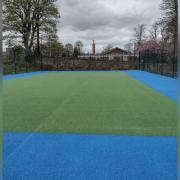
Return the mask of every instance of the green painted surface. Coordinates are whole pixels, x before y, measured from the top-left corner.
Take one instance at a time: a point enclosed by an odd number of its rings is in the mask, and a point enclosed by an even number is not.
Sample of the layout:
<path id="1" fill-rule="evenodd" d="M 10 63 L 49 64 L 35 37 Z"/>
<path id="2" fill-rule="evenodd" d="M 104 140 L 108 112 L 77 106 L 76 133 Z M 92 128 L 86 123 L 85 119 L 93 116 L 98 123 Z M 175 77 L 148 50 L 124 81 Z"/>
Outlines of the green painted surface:
<path id="1" fill-rule="evenodd" d="M 177 121 L 177 106 L 175 102 L 146 86 L 128 76 L 122 72 L 64 72 L 60 73 L 50 73 L 42 75 L 4 81 L 4 130 L 14 132 L 51 132 L 55 133 L 59 132 L 64 133 L 76 133 L 111 134 L 142 135 L 176 135 Z"/>

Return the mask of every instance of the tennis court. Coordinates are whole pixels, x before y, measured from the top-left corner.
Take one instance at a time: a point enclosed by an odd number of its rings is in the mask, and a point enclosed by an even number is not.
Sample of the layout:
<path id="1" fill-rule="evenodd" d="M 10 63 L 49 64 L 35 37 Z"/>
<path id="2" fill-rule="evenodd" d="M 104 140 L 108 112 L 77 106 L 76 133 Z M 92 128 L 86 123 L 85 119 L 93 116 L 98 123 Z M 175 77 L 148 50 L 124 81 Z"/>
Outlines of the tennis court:
<path id="1" fill-rule="evenodd" d="M 4 175 L 5 179 L 63 179 L 67 180 L 84 179 L 126 179 L 130 180 L 157 179 L 175 180 L 177 177 L 176 138 L 177 116 L 177 80 L 174 79 L 140 71 L 93 71 L 77 72 L 43 72 L 8 76 L 4 76 Z"/>

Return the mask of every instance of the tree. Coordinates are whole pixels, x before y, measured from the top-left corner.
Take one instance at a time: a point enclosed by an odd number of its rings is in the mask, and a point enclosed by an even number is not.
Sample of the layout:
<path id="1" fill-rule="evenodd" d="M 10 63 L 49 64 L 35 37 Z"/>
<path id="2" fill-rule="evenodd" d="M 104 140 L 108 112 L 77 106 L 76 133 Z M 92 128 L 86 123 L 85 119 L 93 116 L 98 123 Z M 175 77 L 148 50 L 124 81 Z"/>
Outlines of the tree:
<path id="1" fill-rule="evenodd" d="M 78 58 L 79 52 L 78 48 L 76 46 L 74 49 L 73 56 L 74 58 Z"/>
<path id="2" fill-rule="evenodd" d="M 56 56 L 56 57 L 61 56 L 62 56 L 63 53 L 64 55 L 64 47 L 62 43 L 60 42 L 59 41 L 57 38 L 49 37 L 48 41 L 44 44 L 41 45 L 42 52 L 45 54 L 48 54 L 49 57 Z"/>
<path id="3" fill-rule="evenodd" d="M 130 42 L 126 44 L 125 44 L 124 48 L 127 52 L 128 50 L 128 53 L 132 53 L 134 49 L 133 48 L 133 44 L 134 43 Z"/>
<path id="4" fill-rule="evenodd" d="M 13 48 L 15 46 L 21 44 L 17 41 L 16 36 L 15 36 L 11 34 L 6 35 L 8 36 L 4 36 L 4 40 L 5 38 L 6 40 L 5 44 L 10 48 Z"/>
<path id="5" fill-rule="evenodd" d="M 134 28 L 134 38 L 135 44 L 136 50 L 135 48 L 136 53 L 140 54 L 139 55 L 139 64 L 140 66 L 141 57 L 139 49 L 142 42 L 145 38 L 146 32 L 146 25 L 144 24 L 139 24 L 138 26 Z"/>
<path id="6" fill-rule="evenodd" d="M 18 45 L 17 45 L 12 48 L 15 58 L 14 56 L 16 63 L 20 63 L 24 61 L 25 51 L 24 53 L 24 48 L 22 46 Z"/>
<path id="7" fill-rule="evenodd" d="M 172 57 L 174 57 L 174 52 L 173 54 L 174 48 L 174 46 L 172 42 L 173 42 L 172 35 L 171 33 L 167 31 L 167 26 L 166 22 L 162 19 L 159 22 L 159 26 L 160 40 L 159 40 L 161 51 L 161 61 L 164 61 L 164 57 L 166 59 L 168 59 L 168 61 L 172 61 Z"/>
<path id="8" fill-rule="evenodd" d="M 150 34 L 150 39 L 156 41 L 157 41 L 159 30 L 159 24 L 156 20 L 152 25 L 151 27 Z"/>
<path id="9" fill-rule="evenodd" d="M 146 36 L 145 37 L 146 33 L 146 25 L 144 24 L 139 24 L 138 26 L 134 28 L 134 36 L 137 43 L 138 44 L 139 44 L 144 40 Z"/>
<path id="10" fill-rule="evenodd" d="M 169 38 L 169 34 L 166 29 L 167 29 L 166 24 L 163 20 L 160 20 L 159 23 L 159 27 L 160 37 L 160 41 L 164 41 Z"/>
<path id="11" fill-rule="evenodd" d="M 83 51 L 83 43 L 79 40 L 80 41 L 76 41 L 75 43 L 75 47 L 78 51 L 80 55 Z"/>
<path id="12" fill-rule="evenodd" d="M 34 6 L 35 6 L 36 19 L 37 35 L 37 52 L 39 55 L 40 49 L 40 32 L 43 31 L 52 36 L 53 36 L 58 39 L 56 35 L 57 30 L 56 27 L 58 20 L 60 16 L 57 8 L 54 3 L 55 1 L 56 0 L 49 2 L 45 2 L 45 0 L 35 0 Z"/>
<path id="13" fill-rule="evenodd" d="M 102 53 L 106 53 L 107 52 L 113 48 L 113 45 L 111 44 L 107 44 L 103 49 Z"/>
<path id="14" fill-rule="evenodd" d="M 171 34 L 172 34 L 172 39 L 174 48 L 173 53 L 173 60 L 174 62 L 177 58 L 178 41 L 178 1 L 176 0 L 163 0 L 162 4 L 161 5 L 161 10 L 162 10 L 164 15 L 163 20 L 166 24 L 167 28 L 166 30 Z"/>
<path id="15" fill-rule="evenodd" d="M 35 38 L 36 36 L 37 42 L 37 48 L 39 52 L 39 41 L 40 31 L 42 31 L 46 33 L 52 32 L 56 29 L 56 25 L 59 17 L 59 13 L 57 8 L 54 3 L 56 1 L 36 0 L 4 0 L 3 3 L 3 21 L 4 31 L 13 34 L 15 39 L 16 38 L 21 37 L 23 46 L 30 51 L 34 45 Z"/>
<path id="16" fill-rule="evenodd" d="M 71 56 L 72 56 L 73 52 L 73 45 L 69 43 L 65 45 L 65 50 L 68 57 Z"/>

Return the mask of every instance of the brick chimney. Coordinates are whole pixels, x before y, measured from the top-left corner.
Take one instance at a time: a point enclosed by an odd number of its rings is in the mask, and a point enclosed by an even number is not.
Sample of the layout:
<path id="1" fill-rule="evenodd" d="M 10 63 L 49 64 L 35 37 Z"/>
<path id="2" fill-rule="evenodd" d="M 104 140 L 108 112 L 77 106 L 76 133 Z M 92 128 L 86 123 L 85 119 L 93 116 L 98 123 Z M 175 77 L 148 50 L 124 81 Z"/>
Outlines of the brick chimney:
<path id="1" fill-rule="evenodd" d="M 95 55 L 96 53 L 96 45 L 93 39 L 92 50 L 92 54 Z"/>

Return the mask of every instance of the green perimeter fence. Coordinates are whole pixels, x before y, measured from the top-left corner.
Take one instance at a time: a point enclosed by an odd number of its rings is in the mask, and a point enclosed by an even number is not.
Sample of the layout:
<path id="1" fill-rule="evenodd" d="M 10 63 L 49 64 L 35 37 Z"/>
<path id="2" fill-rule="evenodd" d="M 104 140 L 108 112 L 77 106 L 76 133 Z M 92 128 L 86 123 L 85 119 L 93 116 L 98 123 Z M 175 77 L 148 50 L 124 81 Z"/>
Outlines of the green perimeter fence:
<path id="1" fill-rule="evenodd" d="M 39 71 L 43 71 L 47 70 L 52 71 L 73 70 L 71 71 L 80 70 L 140 70 L 159 74 L 172 77 L 177 77 L 178 71 L 178 67 L 177 63 L 165 62 L 142 62 L 138 57 L 134 57 L 132 56 L 126 61 L 117 58 L 113 60 L 109 60 L 106 58 L 99 59 L 89 58 L 84 59 L 82 58 L 74 58 L 54 56 L 48 57 L 50 56 L 35 55 L 34 55 L 27 57 L 23 58 L 23 60 L 19 61 L 18 59 L 14 58 L 4 58 L 3 63 L 3 70 L 4 74 L 15 74 L 28 72 Z"/>

